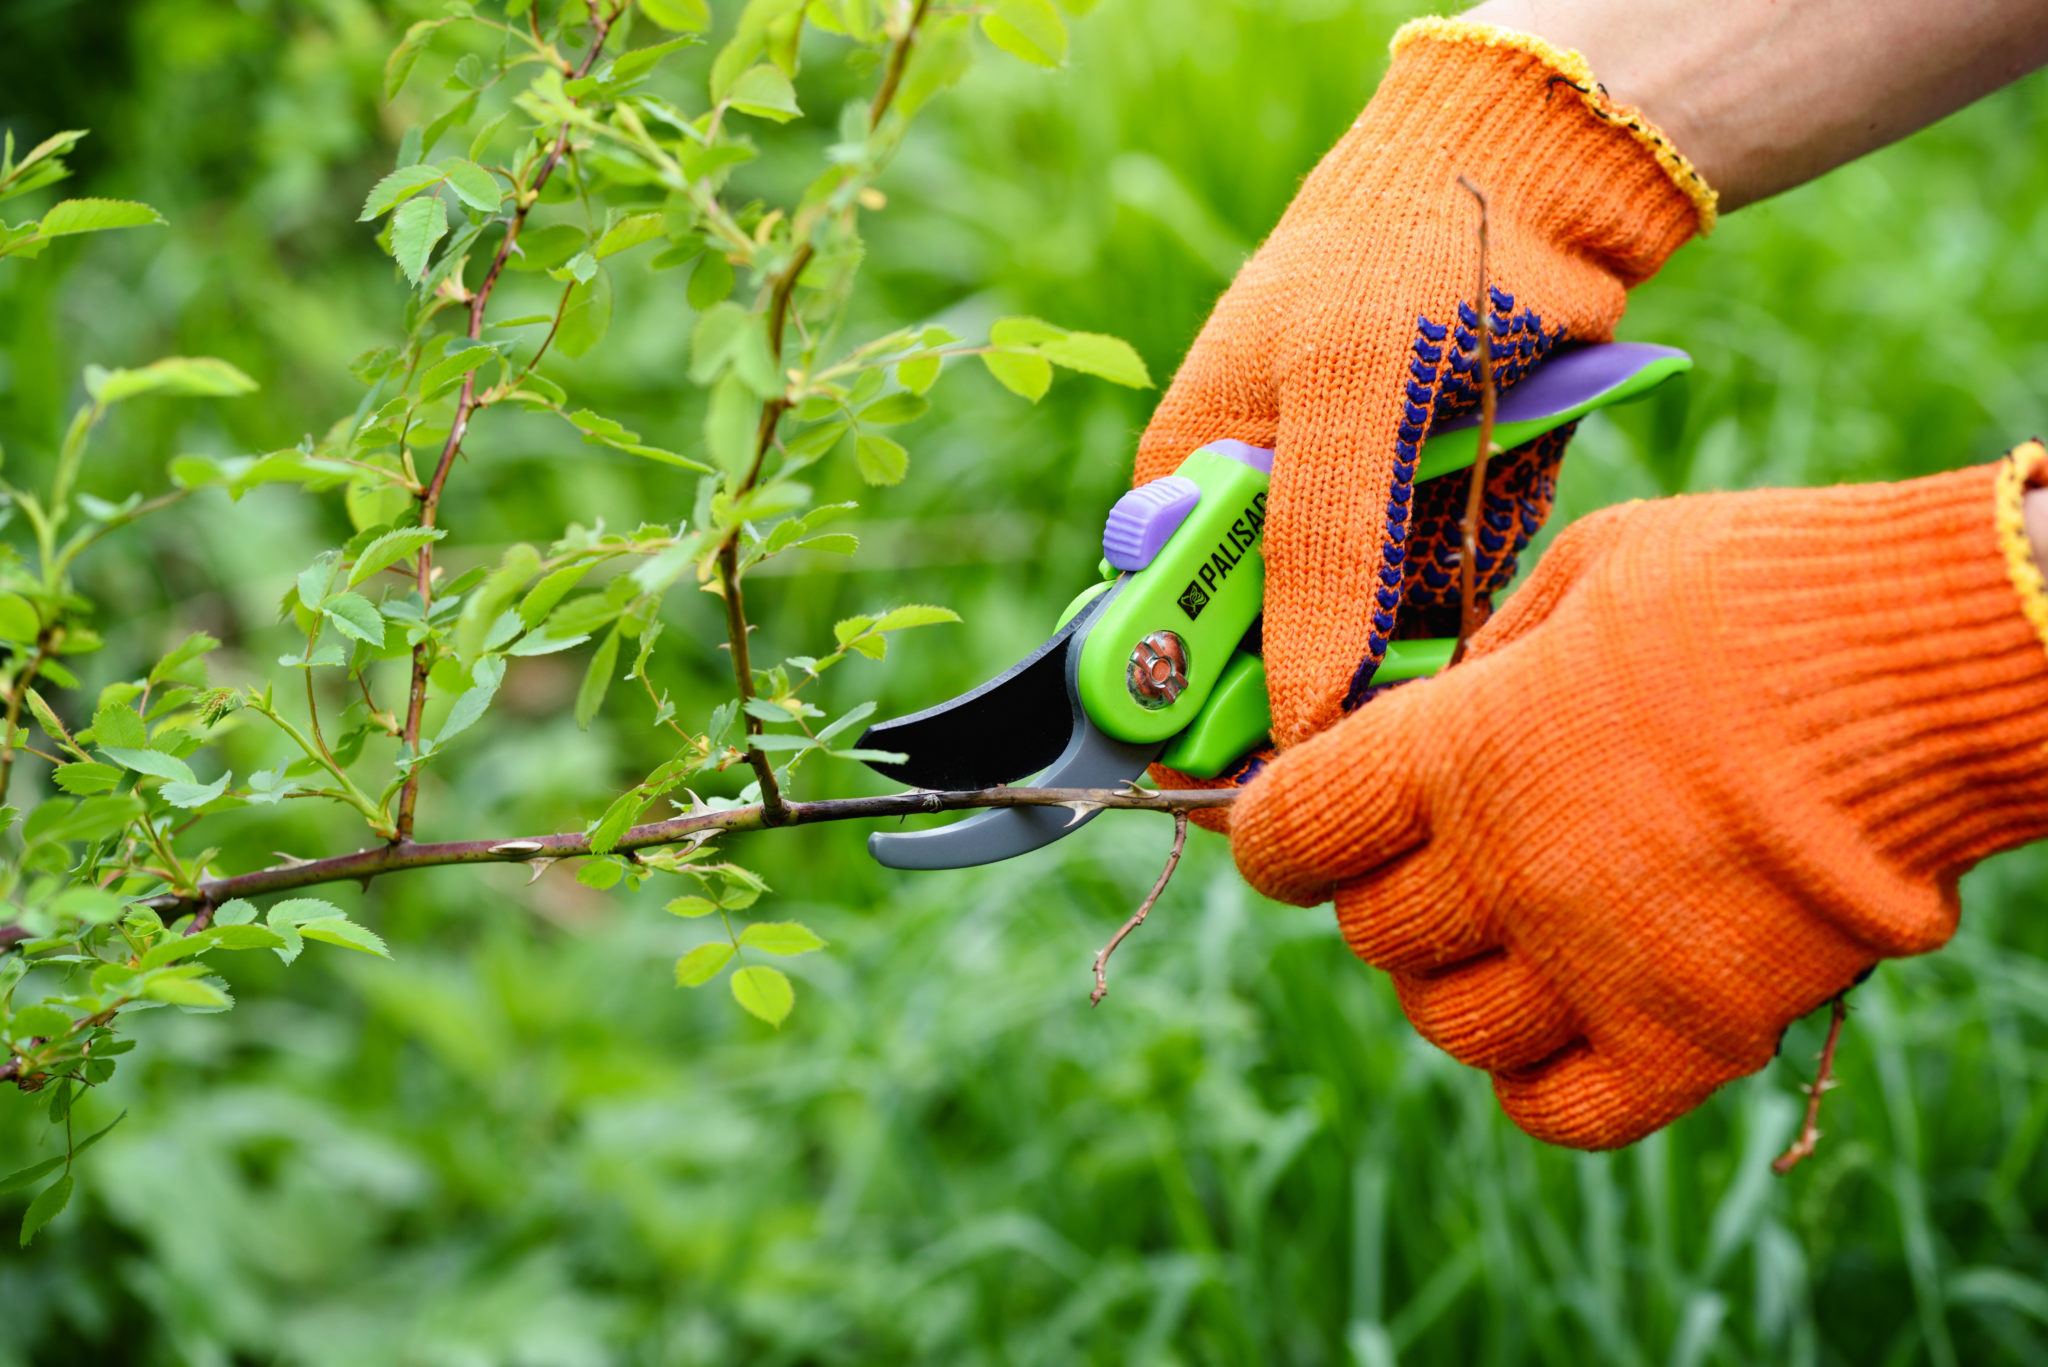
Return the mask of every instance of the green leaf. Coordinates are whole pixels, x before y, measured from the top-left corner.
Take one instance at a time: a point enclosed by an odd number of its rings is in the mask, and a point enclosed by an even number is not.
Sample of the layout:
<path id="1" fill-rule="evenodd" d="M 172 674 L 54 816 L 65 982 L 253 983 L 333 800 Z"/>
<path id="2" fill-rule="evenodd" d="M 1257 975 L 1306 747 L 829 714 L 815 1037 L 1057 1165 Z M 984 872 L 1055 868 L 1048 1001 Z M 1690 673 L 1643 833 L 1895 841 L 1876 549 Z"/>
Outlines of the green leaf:
<path id="1" fill-rule="evenodd" d="M 899 383 L 907 390 L 914 394 L 921 395 L 928 393 L 939 377 L 943 366 L 943 359 L 935 355 L 906 360 L 897 366 L 896 372 Z"/>
<path id="2" fill-rule="evenodd" d="M 556 337 L 556 348 L 571 358 L 584 356 L 598 345 L 608 330 L 611 321 L 613 292 L 609 274 L 600 268 L 589 280 L 574 284 L 563 309 Z"/>
<path id="3" fill-rule="evenodd" d="M 177 678 L 184 666 L 219 648 L 221 642 L 204 631 L 193 633 L 152 667 L 149 677 L 153 685 Z M 183 682 L 202 683 L 205 675 L 202 669 L 196 676 L 185 678 Z"/>
<path id="4" fill-rule="evenodd" d="M 887 611 L 874 622 L 873 631 L 886 632 L 938 624 L 957 623 L 962 619 L 951 609 L 930 605 L 906 605 Z"/>
<path id="5" fill-rule="evenodd" d="M 347 579 L 348 587 L 353 588 L 372 576 L 404 559 L 413 555 L 422 547 L 442 539 L 447 534 L 443 528 L 402 528 L 385 533 L 371 541 L 359 554 Z"/>
<path id="6" fill-rule="evenodd" d="M 268 949 L 275 950 L 284 947 L 285 941 L 277 932 L 264 926 L 249 924 L 217 925 L 205 933 L 211 938 L 207 947 L 233 951 Z"/>
<path id="7" fill-rule="evenodd" d="M 711 942 L 697 947 L 677 961 L 675 971 L 677 986 L 692 987 L 700 986 L 715 977 L 735 955 L 731 944 L 726 942 Z"/>
<path id="8" fill-rule="evenodd" d="M 622 53 L 613 64 L 608 81 L 615 89 L 648 73 L 666 56 L 683 48 L 697 45 L 702 41 L 690 35 Z M 700 12 L 703 8 L 703 0 L 694 0 Z M 708 25 L 708 12 L 705 21 Z"/>
<path id="9" fill-rule="evenodd" d="M 1048 0 L 997 0 L 993 10 L 982 18 L 983 31 L 999 48 L 1036 65 L 1055 68 L 1064 61 L 1068 38 L 1065 24 L 1056 6 Z"/>
<path id="10" fill-rule="evenodd" d="M 750 1013 L 778 1028 L 793 1007 L 794 991 L 789 979 L 778 969 L 760 966 L 750 966 L 736 970 L 731 979 L 731 990 L 736 1001 Z"/>
<path id="11" fill-rule="evenodd" d="M 857 439 L 856 450 L 857 466 L 864 481 L 872 486 L 885 486 L 899 483 L 907 472 L 909 460 L 907 450 L 898 442 L 882 436 L 864 434 Z"/>
<path id="12" fill-rule="evenodd" d="M 687 297 L 691 307 L 701 312 L 724 300 L 731 294 L 735 281 L 735 271 L 729 258 L 720 250 L 712 248 L 702 254 L 693 270 L 687 290 Z"/>
<path id="13" fill-rule="evenodd" d="M 47 810 L 53 815 L 35 832 L 40 838 L 53 841 L 97 841 L 119 832 L 130 822 L 144 814 L 143 804 L 133 797 L 123 795 L 87 798 L 68 811 L 58 801 L 47 802 L 30 817 L 30 825 Z"/>
<path id="14" fill-rule="evenodd" d="M 387 958 L 391 956 L 383 940 L 372 931 L 343 917 L 336 916 L 305 921 L 296 926 L 298 931 L 305 938 L 336 945 Z"/>
<path id="15" fill-rule="evenodd" d="M 320 602 L 319 612 L 345 636 L 368 643 L 374 647 L 381 647 L 384 642 L 384 618 L 367 599 L 351 592 L 342 592 L 331 595 Z"/>
<path id="16" fill-rule="evenodd" d="M 66 1207 L 73 1191 L 73 1178 L 68 1172 L 38 1194 L 30 1204 L 23 1217 L 18 1244 L 25 1248 L 37 1233 Z"/>
<path id="17" fill-rule="evenodd" d="M 711 914 L 719 909 L 717 903 L 706 897 L 695 895 L 684 895 L 671 900 L 665 907 L 666 911 L 685 918 L 696 918 Z"/>
<path id="18" fill-rule="evenodd" d="M 147 746 L 147 732 L 142 718 L 133 708 L 110 701 L 101 705 L 94 718 L 93 740 L 103 746 L 118 746 L 139 749 Z"/>
<path id="19" fill-rule="evenodd" d="M 220 797 L 227 788 L 232 774 L 224 771 L 220 777 L 211 784 L 172 782 L 164 784 L 159 791 L 161 797 L 175 807 L 182 809 L 192 809 L 202 807 Z"/>
<path id="20" fill-rule="evenodd" d="M 649 800 L 647 790 L 637 787 L 616 799 L 603 814 L 590 836 L 591 849 L 594 854 L 606 854 L 615 849 L 625 832 L 630 828 L 632 818 Z"/>
<path id="21" fill-rule="evenodd" d="M 399 208 L 393 219 L 391 250 L 394 260 L 408 279 L 417 283 L 423 278 L 434 247 L 448 232 L 445 204 L 437 197 L 423 197 L 409 200 Z"/>
<path id="22" fill-rule="evenodd" d="M 178 1006 L 218 1009 L 230 1007 L 233 1001 L 220 988 L 194 977 L 155 977 L 144 984 L 143 993 L 146 997 Z"/>
<path id="23" fill-rule="evenodd" d="M 454 21 L 450 18 L 437 18 L 417 21 L 408 28 L 400 43 L 387 58 L 384 69 L 383 94 L 387 101 L 393 98 L 404 85 L 434 34 L 443 26 Z"/>
<path id="24" fill-rule="evenodd" d="M 726 98 L 734 108 L 744 113 L 778 122 L 787 122 L 801 115 L 793 87 L 787 75 L 771 63 L 750 67 L 734 81 Z"/>
<path id="25" fill-rule="evenodd" d="M 202 397 L 234 397 L 257 391 L 258 383 L 229 362 L 209 357 L 166 357 L 141 368 L 109 370 L 90 365 L 85 372 L 87 391 L 99 402 L 108 405 L 145 394 Z"/>
<path id="26" fill-rule="evenodd" d="M 586 560 L 556 569 L 539 581 L 526 595 L 519 605 L 518 614 L 523 624 L 529 628 L 539 625 L 560 602 L 595 566 L 595 562 Z"/>
<path id="27" fill-rule="evenodd" d="M 760 404 L 753 390 L 736 375 L 727 375 L 714 386 L 707 404 L 703 430 L 706 451 L 728 478 L 728 488 L 737 482 L 753 460 L 758 439 Z"/>
<path id="28" fill-rule="evenodd" d="M 175 782 L 191 783 L 195 781 L 195 775 L 182 759 L 159 751 L 124 747 L 101 746 L 101 752 L 116 763 L 131 771 Z"/>
<path id="29" fill-rule="evenodd" d="M 1007 389 L 1036 403 L 1045 395 L 1052 381 L 1052 365 L 1036 352 L 997 351 L 984 354 L 981 359 L 991 375 Z"/>
<path id="30" fill-rule="evenodd" d="M 527 271 L 550 270 L 565 263 L 588 245 L 590 239 L 583 229 L 572 224 L 563 223 L 525 229 L 517 240 L 516 249 L 508 262 L 509 269 Z"/>
<path id="31" fill-rule="evenodd" d="M 431 398 L 445 391 L 489 361 L 503 354 L 497 346 L 478 343 L 459 346 L 447 356 L 428 368 L 421 377 L 419 392 L 422 397 Z"/>
<path id="32" fill-rule="evenodd" d="M 602 259 L 664 236 L 663 215 L 658 213 L 644 213 L 627 216 L 611 226 L 602 236 L 593 250 L 594 257 Z"/>
<path id="33" fill-rule="evenodd" d="M 477 660 L 471 671 L 472 686 L 457 696 L 434 742 L 436 748 L 472 726 L 484 715 L 502 682 L 505 666 L 503 659 L 492 656 L 486 656 Z"/>
<path id="34" fill-rule="evenodd" d="M 42 219 L 39 226 L 39 237 L 46 238 L 129 227 L 162 224 L 166 221 L 154 208 L 137 202 L 88 198 L 63 201 L 55 205 Z"/>
<path id="35" fill-rule="evenodd" d="M 796 922 L 763 922 L 748 925 L 740 937 L 740 946 L 780 956 L 795 956 L 821 949 L 827 943 L 806 926 Z"/>
<path id="36" fill-rule="evenodd" d="M 702 313 L 693 332 L 690 378 L 699 385 L 710 385 L 730 368 L 760 397 L 769 398 L 783 390 L 783 382 L 767 338 L 765 319 L 733 302 L 721 302 Z"/>
<path id="37" fill-rule="evenodd" d="M 84 1139 L 79 1141 L 72 1147 L 71 1156 L 73 1162 L 96 1144 L 125 1119 L 127 1113 L 125 1109 L 106 1125 Z"/>
<path id="38" fill-rule="evenodd" d="M 358 222 L 372 220 L 425 189 L 438 184 L 448 177 L 444 168 L 416 164 L 399 168 L 378 181 L 367 194 Z"/>
<path id="39" fill-rule="evenodd" d="M 66 1163 L 66 1156 L 61 1154 L 18 1170 L 0 1179 L 0 1193 L 5 1193 L 33 1183 Z"/>
<path id="40" fill-rule="evenodd" d="M 899 392 L 876 401 L 861 410 L 857 416 L 862 424 L 882 426 L 906 424 L 924 416 L 929 410 L 931 404 L 917 393 Z"/>
<path id="41" fill-rule="evenodd" d="M 662 28 L 679 32 L 700 32 L 710 25 L 710 14 L 706 0 L 638 0 L 639 8 L 651 20 Z"/>
<path id="42" fill-rule="evenodd" d="M 214 921 L 216 926 L 225 926 L 244 925 L 252 923 L 257 913 L 255 906 L 246 900 L 237 898 L 224 903 L 216 911 Z"/>
<path id="43" fill-rule="evenodd" d="M 1068 335 L 1067 330 L 1038 318 L 1027 316 L 1013 316 L 997 320 L 990 327 L 990 342 L 998 347 L 1015 348 L 1034 348 L 1043 343 L 1058 340 Z"/>
<path id="44" fill-rule="evenodd" d="M 1058 366 L 1104 378 L 1121 385 L 1134 388 L 1151 388 L 1152 380 L 1142 359 L 1131 345 L 1116 337 L 1100 334 L 1076 332 L 1039 344 L 1039 354 Z"/>
<path id="45" fill-rule="evenodd" d="M 36 609 L 25 597 L 11 592 L 0 592 L 0 640 L 25 644 L 34 642 L 40 630 L 40 621 Z"/>
<path id="46" fill-rule="evenodd" d="M 470 207 L 484 213 L 494 212 L 499 206 L 506 190 L 503 182 L 488 170 L 472 161 L 459 158 L 451 158 L 439 163 L 449 185 L 461 200 Z"/>
<path id="47" fill-rule="evenodd" d="M 594 654 L 578 690 L 574 706 L 574 716 L 579 729 L 587 729 L 602 704 L 617 671 L 619 648 L 619 633 L 615 627 L 607 635 Z"/>
<path id="48" fill-rule="evenodd" d="M 59 1038 L 68 1034 L 73 1023 L 72 1018 L 56 1007 L 48 1004 L 36 1004 L 16 1011 L 8 1025 L 8 1037 L 18 1040 L 37 1038 Z"/>
<path id="49" fill-rule="evenodd" d="M 68 793 L 79 796 L 109 792 L 119 783 L 122 771 L 112 766 L 96 763 L 81 762 L 61 765 L 54 770 L 53 778 L 59 788 Z"/>

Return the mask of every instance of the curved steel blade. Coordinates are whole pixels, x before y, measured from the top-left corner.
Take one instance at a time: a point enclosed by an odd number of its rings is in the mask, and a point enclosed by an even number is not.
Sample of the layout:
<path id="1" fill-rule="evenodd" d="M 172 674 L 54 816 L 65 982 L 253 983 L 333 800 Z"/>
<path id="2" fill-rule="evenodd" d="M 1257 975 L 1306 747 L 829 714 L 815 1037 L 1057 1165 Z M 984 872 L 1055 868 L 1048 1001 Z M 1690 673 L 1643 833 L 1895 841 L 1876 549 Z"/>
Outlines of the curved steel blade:
<path id="1" fill-rule="evenodd" d="M 871 855 L 884 866 L 908 871 L 962 868 L 997 862 L 1039 849 L 1060 839 L 1094 818 L 1095 811 L 1081 813 L 1062 807 L 992 809 L 952 825 L 922 832 L 872 833 L 868 842 Z M 1068 707 L 1067 740 L 1063 750 L 1037 781 L 1037 786 L 1069 788 L 1117 788 L 1140 777 L 1164 747 L 1162 743 L 1135 745 L 1116 740 L 1097 728 L 1080 705 L 1077 682 L 1080 639 L 1112 594 L 1106 594 L 1069 625 L 1079 629 L 1069 638 L 1077 647 L 1068 652 L 1061 679 Z"/>
<path id="2" fill-rule="evenodd" d="M 857 743 L 860 748 L 906 754 L 904 763 L 869 762 L 872 769 L 907 786 L 943 791 L 971 790 L 1009 783 L 1047 768 L 1059 759 L 1073 734 L 1073 714 L 1066 681 L 1069 647 L 1075 646 L 1097 610 L 1123 589 L 1119 582 L 1024 660 L 969 692 L 914 714 L 869 727 Z"/>

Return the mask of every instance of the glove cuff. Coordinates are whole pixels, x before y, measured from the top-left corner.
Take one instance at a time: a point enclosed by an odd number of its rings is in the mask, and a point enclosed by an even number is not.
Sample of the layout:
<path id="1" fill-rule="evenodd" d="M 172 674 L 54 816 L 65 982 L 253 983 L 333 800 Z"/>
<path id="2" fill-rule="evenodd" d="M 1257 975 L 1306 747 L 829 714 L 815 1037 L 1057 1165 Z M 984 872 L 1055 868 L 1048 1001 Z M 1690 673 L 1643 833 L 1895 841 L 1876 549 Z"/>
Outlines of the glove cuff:
<path id="1" fill-rule="evenodd" d="M 1466 20 L 1427 17 L 1403 25 L 1392 40 L 1393 64 L 1359 127 L 1373 127 L 1388 145 L 1411 148 L 1418 180 L 1469 178 L 1488 194 L 1496 215 L 1524 220 L 1567 248 L 1599 260 L 1628 286 L 1647 278 L 1691 235 L 1711 231 L 1717 216 L 1717 194 L 1670 140 L 1636 109 L 1611 100 L 1582 56 L 1524 33 Z"/>
<path id="2" fill-rule="evenodd" d="M 1725 601 L 1745 617 L 1725 639 L 1748 642 L 1776 665 L 1753 683 L 1781 699 L 1793 771 L 1818 779 L 1818 796 L 1849 819 L 1907 877 L 1948 883 L 1985 856 L 2048 836 L 2048 598 L 2024 532 L 2020 499 L 2048 473 L 2048 450 L 2030 441 L 1996 464 L 1891 485 L 1829 490 L 1760 514 L 1738 535 L 1748 546 Z"/>

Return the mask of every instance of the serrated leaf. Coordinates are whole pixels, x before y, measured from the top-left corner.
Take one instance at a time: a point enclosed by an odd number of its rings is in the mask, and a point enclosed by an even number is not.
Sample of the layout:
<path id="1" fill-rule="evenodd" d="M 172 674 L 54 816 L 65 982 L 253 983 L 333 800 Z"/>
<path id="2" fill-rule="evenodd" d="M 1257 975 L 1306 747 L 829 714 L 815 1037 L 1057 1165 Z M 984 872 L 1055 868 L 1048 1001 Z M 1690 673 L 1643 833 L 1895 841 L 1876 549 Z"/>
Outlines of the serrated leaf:
<path id="1" fill-rule="evenodd" d="M 149 677 L 153 684 L 170 680 L 186 665 L 218 649 L 222 642 L 202 630 L 190 635 L 152 667 Z M 203 672 L 197 677 L 186 682 L 198 682 L 203 680 Z"/>
<path id="2" fill-rule="evenodd" d="M 372 540 L 359 554 L 346 580 L 348 588 L 354 588 L 370 577 L 414 554 L 422 547 L 442 539 L 446 534 L 445 529 L 413 527 L 400 529 L 385 533 Z"/>
<path id="3" fill-rule="evenodd" d="M 518 607 L 518 614 L 523 624 L 529 628 L 538 625 L 582 579 L 594 568 L 595 562 L 586 560 L 556 569 L 539 581 L 524 597 Z"/>
<path id="4" fill-rule="evenodd" d="M 386 958 L 391 957 L 384 941 L 372 931 L 343 917 L 308 919 L 295 927 L 304 938 L 348 948 Z"/>
<path id="5" fill-rule="evenodd" d="M 497 347 L 486 344 L 473 344 L 461 346 L 428 368 L 420 378 L 419 393 L 424 399 L 437 396 L 486 363 L 502 354 Z"/>
<path id="6" fill-rule="evenodd" d="M 216 910 L 214 920 L 216 927 L 251 924 L 258 913 L 253 904 L 244 899 L 236 898 L 224 903 Z"/>
<path id="7" fill-rule="evenodd" d="M 121 780 L 122 771 L 110 765 L 87 762 L 63 764 L 54 770 L 53 779 L 59 788 L 72 795 L 85 796 L 111 791 Z"/>
<path id="8" fill-rule="evenodd" d="M 1052 379 L 1052 364 L 1034 352 L 998 351 L 984 354 L 981 359 L 991 375 L 1007 389 L 1036 403 L 1043 397 L 1050 387 Z"/>
<path id="9" fill-rule="evenodd" d="M 587 729 L 601 706 L 617 671 L 619 647 L 619 633 L 615 627 L 606 636 L 593 657 L 578 690 L 574 706 L 574 716 L 579 729 Z"/>
<path id="10" fill-rule="evenodd" d="M 68 1172 L 35 1197 L 23 1215 L 18 1245 L 25 1248 L 37 1233 L 61 1212 L 67 1205 L 73 1190 L 73 1178 Z"/>
<path id="11" fill-rule="evenodd" d="M 240 923 L 214 926 L 207 934 L 211 937 L 209 947 L 232 951 L 243 951 L 282 948 L 285 942 L 277 932 L 267 927 L 253 924 Z"/>
<path id="12" fill-rule="evenodd" d="M 696 918 L 711 914 L 719 909 L 717 903 L 706 897 L 695 895 L 684 895 L 673 899 L 665 905 L 665 910 L 673 914 L 687 918 Z"/>
<path id="13" fill-rule="evenodd" d="M 157 977 L 143 984 L 143 996 L 177 1006 L 220 1009 L 231 1006 L 232 1002 L 226 993 L 214 985 L 193 977 Z"/>
<path id="14" fill-rule="evenodd" d="M 384 177 L 373 186 L 366 197 L 358 222 L 368 221 L 378 217 L 426 188 L 439 184 L 446 178 L 446 171 L 441 168 L 417 164 L 399 168 Z"/>
<path id="15" fill-rule="evenodd" d="M 190 809 L 202 807 L 218 798 L 225 792 L 231 777 L 231 773 L 223 772 L 221 776 L 211 784 L 172 782 L 164 784 L 159 791 L 159 795 L 173 806 L 182 809 Z"/>
<path id="16" fill-rule="evenodd" d="M 209 357 L 166 357 L 140 368 L 109 370 L 92 366 L 86 367 L 85 378 L 88 391 L 101 404 L 111 404 L 146 394 L 197 397 L 235 397 L 257 391 L 258 383 L 229 362 Z"/>
<path id="17" fill-rule="evenodd" d="M 445 204 L 436 196 L 410 199 L 394 214 L 391 238 L 391 252 L 400 269 L 409 280 L 416 282 L 423 278 L 434 247 L 448 232 Z"/>
<path id="18" fill-rule="evenodd" d="M 154 208 L 138 202 L 91 198 L 62 201 L 51 208 L 39 223 L 38 234 L 44 238 L 130 227 L 163 224 L 166 220 Z"/>
<path id="19" fill-rule="evenodd" d="M 712 248 L 702 254 L 693 270 L 687 290 L 687 298 L 692 308 L 701 312 L 726 299 L 731 294 L 735 281 L 735 271 L 730 259 L 720 250 Z"/>
<path id="20" fill-rule="evenodd" d="M 602 816 L 590 836 L 591 851 L 595 854 L 607 854 L 615 849 L 623 835 L 631 826 L 632 817 L 646 804 L 648 797 L 644 789 L 636 788 L 615 799 Z"/>
<path id="21" fill-rule="evenodd" d="M 876 401 L 861 410 L 858 417 L 862 424 L 885 426 L 906 424 L 924 416 L 930 409 L 930 402 L 918 394 L 905 391 L 890 395 Z"/>
<path id="22" fill-rule="evenodd" d="M 941 606 L 913 604 L 888 610 L 875 621 L 873 631 L 886 632 L 937 624 L 956 623 L 961 620 L 957 613 L 950 609 Z"/>
<path id="23" fill-rule="evenodd" d="M 61 1154 L 36 1163 L 0 1178 L 0 1195 L 35 1182 L 65 1164 L 66 1156 Z"/>
<path id="24" fill-rule="evenodd" d="M 616 223 L 604 233 L 593 250 L 594 257 L 602 259 L 664 236 L 663 214 L 645 213 L 627 216 Z"/>
<path id="25" fill-rule="evenodd" d="M 111 747 L 102 745 L 100 752 L 127 770 L 175 782 L 191 783 L 195 781 L 195 775 L 182 759 L 159 751 L 126 747 Z"/>
<path id="26" fill-rule="evenodd" d="M 36 608 L 25 598 L 13 592 L 0 592 L 0 640 L 25 644 L 35 642 L 40 630 L 40 623 Z"/>
<path id="27" fill-rule="evenodd" d="M 1142 359 L 1131 345 L 1118 338 L 1102 334 L 1076 332 L 1039 344 L 1039 354 L 1059 366 L 1089 374 L 1132 388 L 1151 388 L 1152 380 Z"/>
<path id="28" fill-rule="evenodd" d="M 375 606 L 359 595 L 351 592 L 331 594 L 319 603 L 319 612 L 343 635 L 380 648 L 384 642 L 384 619 Z"/>
<path id="29" fill-rule="evenodd" d="M 731 977 L 731 991 L 736 1001 L 750 1013 L 778 1028 L 791 1012 L 794 1000 L 793 988 L 787 976 L 777 969 L 761 966 L 750 966 L 737 970 Z"/>
<path id="30" fill-rule="evenodd" d="M 502 682 L 505 667 L 504 660 L 494 656 L 486 656 L 477 660 L 471 671 L 471 686 L 457 696 L 434 742 L 436 748 L 473 726 L 486 712 Z"/>
<path id="31" fill-rule="evenodd" d="M 711 942 L 697 947 L 677 961 L 675 971 L 678 986 L 695 987 L 704 984 L 717 975 L 734 956 L 734 950 L 729 942 Z"/>
<path id="32" fill-rule="evenodd" d="M 796 922 L 761 922 L 748 925 L 740 936 L 740 946 L 779 956 L 795 956 L 824 948 L 827 943 L 806 926 Z"/>
<path id="33" fill-rule="evenodd" d="M 938 356 L 927 356 L 901 362 L 896 369 L 897 380 L 910 392 L 919 395 L 925 395 L 930 390 L 940 376 L 944 360 Z"/>
<path id="34" fill-rule="evenodd" d="M 485 213 L 495 212 L 506 192 L 504 184 L 487 169 L 468 159 L 452 158 L 440 162 L 440 169 L 445 173 L 447 182 L 461 200 L 472 208 Z"/>
<path id="35" fill-rule="evenodd" d="M 872 486 L 887 486 L 899 483 L 907 472 L 909 460 L 907 450 L 899 443 L 890 438 L 864 433 L 857 439 L 856 454 L 857 466 L 864 481 Z"/>
<path id="36" fill-rule="evenodd" d="M 641 11 L 656 24 L 671 31 L 686 32 L 699 32 L 710 25 L 710 14 L 706 0 L 637 0 Z"/>
<path id="37" fill-rule="evenodd" d="M 384 69 L 383 94 L 387 101 L 393 98 L 404 85 L 436 31 L 453 20 L 449 18 L 435 18 L 415 22 L 407 30 L 401 41 L 387 58 Z"/>

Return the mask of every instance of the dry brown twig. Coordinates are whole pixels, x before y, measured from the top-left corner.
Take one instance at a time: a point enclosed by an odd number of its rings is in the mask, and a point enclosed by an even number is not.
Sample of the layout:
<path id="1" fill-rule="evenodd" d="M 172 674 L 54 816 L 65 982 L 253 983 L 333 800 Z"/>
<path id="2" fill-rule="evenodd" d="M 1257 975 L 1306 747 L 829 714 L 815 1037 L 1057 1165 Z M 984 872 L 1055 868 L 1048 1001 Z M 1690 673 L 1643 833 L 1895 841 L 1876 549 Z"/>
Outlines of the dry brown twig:
<path id="1" fill-rule="evenodd" d="M 1773 1171 L 1781 1176 L 1788 1174 L 1803 1160 L 1814 1152 L 1822 1135 L 1817 1123 L 1822 1096 L 1838 1084 L 1833 1075 L 1834 1059 L 1848 1009 L 1845 993 L 1834 998 L 1831 1004 L 1831 1019 L 1819 1060 L 1815 1081 L 1806 1087 L 1808 1101 L 1801 1132 L 1791 1146 L 1772 1163 Z"/>
<path id="2" fill-rule="evenodd" d="M 1477 572 L 1478 531 L 1483 508 L 1488 465 L 1493 451 L 1493 435 L 1497 410 L 1497 393 L 1492 367 L 1491 342 L 1491 310 L 1489 300 L 1489 226 L 1487 197 L 1474 183 L 1461 175 L 1458 184 L 1476 199 L 1478 210 L 1478 275 L 1476 299 L 1476 354 L 1481 394 L 1481 411 L 1475 460 L 1471 467 L 1467 503 L 1461 525 L 1460 587 L 1461 605 L 1458 635 L 1450 663 L 1455 666 L 1464 657 L 1469 639 L 1478 625 Z"/>
<path id="3" fill-rule="evenodd" d="M 1109 959 L 1122 942 L 1142 924 L 1167 887 L 1175 872 L 1184 851 L 1188 832 L 1188 814 L 1186 808 L 1175 808 L 1173 812 L 1175 824 L 1173 844 L 1162 872 L 1144 901 L 1095 957 L 1093 965 L 1095 986 L 1090 995 L 1091 1006 L 1098 1005 L 1108 991 L 1106 971 Z"/>

